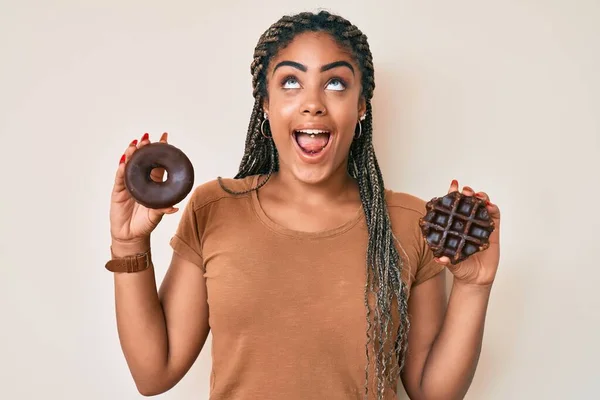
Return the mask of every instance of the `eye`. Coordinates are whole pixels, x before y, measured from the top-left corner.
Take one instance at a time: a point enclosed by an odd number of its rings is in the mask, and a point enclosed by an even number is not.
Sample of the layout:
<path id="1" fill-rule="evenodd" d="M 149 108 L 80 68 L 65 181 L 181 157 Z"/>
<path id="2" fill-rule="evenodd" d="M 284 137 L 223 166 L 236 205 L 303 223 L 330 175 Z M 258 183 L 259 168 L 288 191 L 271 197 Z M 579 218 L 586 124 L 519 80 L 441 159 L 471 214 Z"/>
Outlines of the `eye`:
<path id="1" fill-rule="evenodd" d="M 292 89 L 299 88 L 299 83 L 297 79 L 295 77 L 291 76 L 290 77 L 286 77 L 283 81 L 283 88 L 286 89 Z"/>
<path id="2" fill-rule="evenodd" d="M 341 91 L 345 89 L 346 88 L 345 84 L 342 80 L 337 78 L 333 78 L 333 79 L 329 81 L 328 86 L 329 89 L 332 90 L 337 91 Z"/>

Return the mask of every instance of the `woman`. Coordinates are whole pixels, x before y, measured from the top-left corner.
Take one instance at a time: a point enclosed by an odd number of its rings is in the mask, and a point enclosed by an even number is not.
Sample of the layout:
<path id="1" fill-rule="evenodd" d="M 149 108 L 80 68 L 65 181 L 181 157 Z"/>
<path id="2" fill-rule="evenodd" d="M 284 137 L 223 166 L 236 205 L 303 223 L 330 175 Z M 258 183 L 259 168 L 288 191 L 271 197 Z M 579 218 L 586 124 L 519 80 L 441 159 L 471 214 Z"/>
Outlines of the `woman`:
<path id="1" fill-rule="evenodd" d="M 158 294 L 150 254 L 150 234 L 164 215 L 179 211 L 175 207 L 152 211 L 134 202 L 123 185 L 124 165 L 137 149 L 151 142 L 147 134 L 129 144 L 117 170 L 110 215 L 113 259 L 122 260 L 141 254 L 151 262 L 134 273 L 115 273 L 117 327 L 123 351 L 138 390 L 146 396 L 168 391 L 186 374 L 201 350 L 210 329 L 213 333 L 211 399 L 347 399 L 351 398 L 394 399 L 399 375 L 411 399 L 462 399 L 471 383 L 481 346 L 486 308 L 499 261 L 498 228 L 493 234 L 491 248 L 453 266 L 446 257 L 435 259 L 420 235 L 418 220 L 424 213 L 424 201 L 410 195 L 385 189 L 373 148 L 371 100 L 374 88 L 373 63 L 366 36 L 344 18 L 324 12 L 282 17 L 260 37 L 251 67 L 255 101 L 247 136 L 245 152 L 236 178 L 210 181 L 194 189 L 172 241 L 173 257 Z M 454 275 L 452 292 L 446 305 L 443 268 L 447 267 Z M 487 194 L 464 187 L 461 192 L 488 200 Z M 487 207 L 499 228 L 499 209 L 488 202 Z M 457 181 L 452 181 L 449 191 L 459 190 Z"/>

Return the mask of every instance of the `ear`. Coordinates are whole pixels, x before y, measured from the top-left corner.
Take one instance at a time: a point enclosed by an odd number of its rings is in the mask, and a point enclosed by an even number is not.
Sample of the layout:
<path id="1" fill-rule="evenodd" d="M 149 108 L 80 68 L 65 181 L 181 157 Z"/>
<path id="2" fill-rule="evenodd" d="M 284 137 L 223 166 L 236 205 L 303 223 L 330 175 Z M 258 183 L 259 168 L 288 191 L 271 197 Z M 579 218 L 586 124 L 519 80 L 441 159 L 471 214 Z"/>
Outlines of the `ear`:
<path id="1" fill-rule="evenodd" d="M 358 109 L 358 114 L 359 120 L 366 112 L 366 101 L 364 96 L 361 96 L 359 100 Z"/>

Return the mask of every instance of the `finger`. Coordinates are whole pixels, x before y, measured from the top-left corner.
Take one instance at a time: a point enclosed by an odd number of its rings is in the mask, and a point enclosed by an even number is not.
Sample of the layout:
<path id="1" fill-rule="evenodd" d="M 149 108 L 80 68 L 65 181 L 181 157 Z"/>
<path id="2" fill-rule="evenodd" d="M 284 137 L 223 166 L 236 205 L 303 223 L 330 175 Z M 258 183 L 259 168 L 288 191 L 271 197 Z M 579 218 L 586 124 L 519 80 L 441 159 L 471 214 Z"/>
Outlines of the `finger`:
<path id="1" fill-rule="evenodd" d="M 482 200 L 487 203 L 489 200 L 489 196 L 484 192 L 478 192 L 474 194 L 474 196 Z"/>
<path id="2" fill-rule="evenodd" d="M 494 243 L 498 243 L 499 237 L 500 215 L 500 211 L 498 206 L 490 202 L 489 195 L 484 192 L 479 192 L 474 195 L 484 201 L 489 215 L 493 222 L 495 226 L 494 230 L 490 236 L 490 242 Z"/>
<path id="3" fill-rule="evenodd" d="M 459 185 L 457 180 L 452 180 L 452 181 L 449 188 L 448 193 L 449 193 L 453 192 L 458 191 Z"/>
<path id="4" fill-rule="evenodd" d="M 444 256 L 440 257 L 435 257 L 434 260 L 439 264 L 445 265 L 446 267 L 449 263 L 450 265 L 450 260 L 447 256 Z"/>
<path id="5" fill-rule="evenodd" d="M 150 174 L 151 179 L 156 182 L 162 182 L 164 181 L 163 176 L 164 178 L 164 168 L 153 168 Z"/>
<path id="6" fill-rule="evenodd" d="M 159 142 L 167 143 L 168 141 L 168 134 L 169 133 L 165 132 L 161 135 Z"/>
<path id="7" fill-rule="evenodd" d="M 114 188 L 114 192 L 119 192 L 125 189 L 124 175 L 125 171 L 125 166 L 127 162 L 130 158 L 132 154 L 136 151 L 138 142 L 135 138 L 128 146 L 122 156 L 119 162 L 119 166 L 116 172 Z"/>
<path id="8" fill-rule="evenodd" d="M 130 159 L 132 155 L 137 149 L 138 140 L 136 139 L 134 139 L 129 145 L 126 149 L 125 152 L 126 158 L 126 162 Z"/>
<path id="9" fill-rule="evenodd" d="M 178 211 L 180 209 L 177 207 L 172 206 L 170 207 L 159 209 L 150 209 L 151 212 L 158 214 L 172 214 Z"/>
<path id="10" fill-rule="evenodd" d="M 149 209 L 149 216 L 150 220 L 154 223 L 157 223 L 161 220 L 164 215 L 173 214 L 180 210 L 176 207 L 166 207 L 168 208 L 158 209 Z"/>
<path id="11" fill-rule="evenodd" d="M 484 192 L 477 192 L 474 196 L 484 201 L 489 214 L 492 219 L 495 219 L 499 220 L 500 216 L 500 211 L 497 205 L 494 204 L 490 202 L 490 199 L 488 194 Z"/>
<path id="12" fill-rule="evenodd" d="M 497 205 L 488 202 L 486 207 L 491 218 L 494 224 L 494 229 L 491 234 L 489 239 L 490 243 L 495 244 L 499 244 L 500 236 L 500 223 L 501 225 L 500 211 Z"/>
<path id="13" fill-rule="evenodd" d="M 117 169 L 115 176 L 113 191 L 115 193 L 119 192 L 125 189 L 124 176 L 125 172 L 125 168 L 126 154 L 123 154 L 120 159 L 118 168 Z"/>
<path id="14" fill-rule="evenodd" d="M 486 205 L 486 208 L 491 218 L 495 219 L 499 219 L 500 217 L 500 211 L 498 206 L 490 202 L 490 198 L 488 194 L 485 192 L 478 192 L 474 194 L 474 196 L 484 201 Z"/>
<path id="15" fill-rule="evenodd" d="M 500 210 L 498 206 L 488 201 L 486 204 L 486 207 L 490 216 L 498 226 L 500 219 Z"/>
<path id="16" fill-rule="evenodd" d="M 138 148 L 140 148 L 150 143 L 149 134 L 150 133 L 143 133 L 145 134 L 141 137 L 140 142 Z"/>
<path id="17" fill-rule="evenodd" d="M 476 193 L 475 192 L 472 188 L 468 186 L 464 186 L 462 192 L 463 195 L 468 196 L 472 196 Z"/>

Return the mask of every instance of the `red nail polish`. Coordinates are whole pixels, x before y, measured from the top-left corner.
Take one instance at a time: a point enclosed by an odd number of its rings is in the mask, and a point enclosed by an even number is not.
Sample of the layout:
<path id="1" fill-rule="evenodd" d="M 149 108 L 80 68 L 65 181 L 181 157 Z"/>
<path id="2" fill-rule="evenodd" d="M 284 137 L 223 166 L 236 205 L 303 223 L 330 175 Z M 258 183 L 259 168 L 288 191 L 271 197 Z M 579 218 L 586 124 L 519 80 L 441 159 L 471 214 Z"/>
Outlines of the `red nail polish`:
<path id="1" fill-rule="evenodd" d="M 120 164 L 125 162 L 126 156 L 127 155 L 123 154 L 120 160 Z"/>
<path id="2" fill-rule="evenodd" d="M 469 191 L 474 192 L 474 191 L 471 187 L 467 186 L 466 186 L 462 189 Z"/>
<path id="3" fill-rule="evenodd" d="M 142 137 L 141 141 L 148 140 L 149 138 L 149 134 L 147 133 L 145 133 Z"/>
<path id="4" fill-rule="evenodd" d="M 484 198 L 484 195 L 481 193 L 476 193 L 475 196 L 482 199 Z"/>
<path id="5" fill-rule="evenodd" d="M 135 139 L 131 142 L 130 146 L 134 146 L 137 145 L 138 141 L 139 140 Z"/>
<path id="6" fill-rule="evenodd" d="M 458 186 L 458 181 L 454 179 L 451 184 L 457 186 Z"/>

